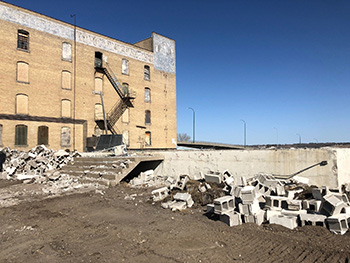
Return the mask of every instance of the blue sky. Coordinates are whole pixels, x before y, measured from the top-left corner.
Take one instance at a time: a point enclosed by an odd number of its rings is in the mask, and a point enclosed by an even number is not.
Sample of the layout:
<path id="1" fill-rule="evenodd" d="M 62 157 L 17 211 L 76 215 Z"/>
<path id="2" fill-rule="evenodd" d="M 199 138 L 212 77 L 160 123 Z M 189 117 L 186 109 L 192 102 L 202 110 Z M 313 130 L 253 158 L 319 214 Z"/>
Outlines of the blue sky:
<path id="1" fill-rule="evenodd" d="M 196 140 L 238 144 L 243 144 L 243 123 L 239 119 L 244 119 L 247 124 L 247 144 L 266 144 L 277 143 L 297 143 L 301 134 L 302 142 L 349 142 L 350 136 L 350 1 L 343 0 L 244 0 L 240 1 L 230 0 L 209 1 L 205 0 L 152 0 L 106 1 L 78 0 L 74 1 L 26 0 L 8 0 L 7 2 L 71 23 L 70 14 L 76 14 L 78 26 L 127 42 L 133 43 L 149 37 L 152 31 L 162 34 L 176 40 L 177 64 L 177 125 L 179 133 L 186 133 L 192 136 L 192 112 L 187 107 L 195 108 L 196 114 Z"/>

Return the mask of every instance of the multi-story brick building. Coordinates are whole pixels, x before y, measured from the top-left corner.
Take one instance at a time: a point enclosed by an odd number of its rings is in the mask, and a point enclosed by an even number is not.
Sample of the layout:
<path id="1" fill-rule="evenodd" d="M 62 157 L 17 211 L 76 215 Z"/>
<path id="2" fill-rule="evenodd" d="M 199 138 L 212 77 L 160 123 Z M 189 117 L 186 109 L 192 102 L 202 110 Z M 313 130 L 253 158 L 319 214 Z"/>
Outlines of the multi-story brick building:
<path id="1" fill-rule="evenodd" d="M 176 83 L 175 60 L 175 41 L 155 33 L 149 38 L 134 44 L 125 43 L 85 29 L 0 1 L 0 42 L 2 58 L 0 62 L 0 145 L 15 148 L 27 149 L 39 144 L 44 144 L 54 149 L 62 148 L 85 150 L 87 138 L 104 133 L 103 108 L 104 107 L 109 134 L 114 133 L 122 134 L 124 142 L 132 149 L 143 148 L 174 148 L 176 137 Z M 102 92 L 103 104 L 99 92 Z"/>

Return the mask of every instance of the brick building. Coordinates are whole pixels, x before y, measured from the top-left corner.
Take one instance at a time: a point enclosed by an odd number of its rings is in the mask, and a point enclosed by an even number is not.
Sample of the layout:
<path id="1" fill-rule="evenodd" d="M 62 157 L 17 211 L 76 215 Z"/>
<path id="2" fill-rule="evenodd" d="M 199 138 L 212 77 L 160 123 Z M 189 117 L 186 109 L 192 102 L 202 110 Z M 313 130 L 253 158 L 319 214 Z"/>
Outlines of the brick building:
<path id="1" fill-rule="evenodd" d="M 174 148 L 176 137 L 176 82 L 175 59 L 175 41 L 155 33 L 149 38 L 134 44 L 125 43 L 55 19 L 0 1 L 0 45 L 2 49 L 2 58 L 0 64 L 0 145 L 14 148 L 27 149 L 39 144 L 44 144 L 53 149 L 76 149 L 80 151 L 86 150 L 87 137 L 98 136 L 104 132 L 105 122 L 109 133 L 122 134 L 124 142 L 132 149 L 147 148 Z M 106 123 L 103 118 L 103 107 L 105 109 Z M 102 92 L 103 104 L 99 93 Z"/>

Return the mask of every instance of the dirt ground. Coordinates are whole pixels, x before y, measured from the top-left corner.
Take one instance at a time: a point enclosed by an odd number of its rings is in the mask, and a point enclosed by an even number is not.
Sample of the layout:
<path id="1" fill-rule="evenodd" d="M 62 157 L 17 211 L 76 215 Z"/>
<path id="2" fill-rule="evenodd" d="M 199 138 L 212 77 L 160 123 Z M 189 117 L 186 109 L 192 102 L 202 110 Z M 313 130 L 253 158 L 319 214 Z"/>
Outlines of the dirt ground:
<path id="1" fill-rule="evenodd" d="M 265 225 L 245 224 L 235 227 L 230 227 L 219 221 L 210 219 L 205 215 L 203 207 L 196 206 L 183 212 L 173 212 L 161 208 L 159 203 L 151 203 L 150 196 L 151 189 L 132 189 L 123 184 L 100 191 L 94 191 L 44 199 L 40 195 L 24 200 L 18 204 L 0 208 L 0 262 L 143 262 L 349 262 L 350 254 L 350 233 L 340 236 L 332 234 L 325 228 L 308 226 L 291 230 L 275 225 Z M 27 186 L 0 181 L 0 189 L 19 189 Z"/>

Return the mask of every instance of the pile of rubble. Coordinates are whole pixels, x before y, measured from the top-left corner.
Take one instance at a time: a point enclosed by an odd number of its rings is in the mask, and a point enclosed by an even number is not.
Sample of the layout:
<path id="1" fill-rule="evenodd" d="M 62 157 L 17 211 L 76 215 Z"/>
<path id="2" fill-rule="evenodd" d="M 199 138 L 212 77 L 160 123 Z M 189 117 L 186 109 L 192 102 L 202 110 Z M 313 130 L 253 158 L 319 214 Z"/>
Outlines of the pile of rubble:
<path id="1" fill-rule="evenodd" d="M 23 151 L 19 151 L 15 149 L 11 149 L 8 147 L 1 149 L 6 155 L 6 160 L 3 166 L 3 171 L 0 177 L 4 179 L 9 179 L 28 180 L 32 181 L 38 179 L 43 176 L 47 176 L 49 178 L 53 180 L 57 180 L 58 173 L 54 174 L 54 172 L 65 165 L 69 162 L 75 157 L 79 156 L 79 153 L 75 152 L 71 153 L 61 150 L 57 151 L 49 150 L 44 145 L 40 145 L 33 148 L 27 152 Z"/>
<path id="2" fill-rule="evenodd" d="M 244 223 L 254 223 L 258 225 L 264 223 L 277 224 L 292 229 L 298 226 L 310 225 L 327 227 L 332 233 L 339 234 L 344 234 L 350 227 L 350 205 L 347 193 L 326 187 L 317 188 L 298 183 L 294 179 L 282 180 L 278 180 L 273 175 L 260 174 L 251 179 L 247 182 L 243 177 L 235 178 L 227 171 L 222 173 L 211 171 L 205 174 L 201 173 L 196 178 L 199 182 L 196 192 L 204 193 L 210 189 L 213 184 L 221 186 L 226 195 L 215 198 L 212 203 L 207 204 L 207 214 L 218 218 L 223 222 L 230 226 L 235 226 Z M 164 181 L 168 184 L 161 188 L 152 191 L 153 201 L 157 202 L 167 200 L 166 202 L 161 203 L 161 207 L 170 209 L 174 211 L 189 208 L 193 206 L 194 202 L 190 193 L 194 194 L 193 190 L 186 189 L 186 185 L 189 181 L 188 175 L 182 175 L 172 181 L 168 178 Z M 172 191 L 176 191 L 173 196 Z"/>

